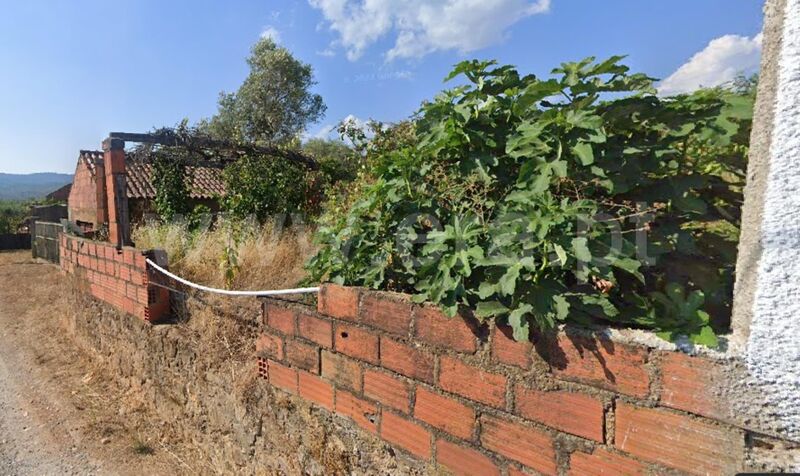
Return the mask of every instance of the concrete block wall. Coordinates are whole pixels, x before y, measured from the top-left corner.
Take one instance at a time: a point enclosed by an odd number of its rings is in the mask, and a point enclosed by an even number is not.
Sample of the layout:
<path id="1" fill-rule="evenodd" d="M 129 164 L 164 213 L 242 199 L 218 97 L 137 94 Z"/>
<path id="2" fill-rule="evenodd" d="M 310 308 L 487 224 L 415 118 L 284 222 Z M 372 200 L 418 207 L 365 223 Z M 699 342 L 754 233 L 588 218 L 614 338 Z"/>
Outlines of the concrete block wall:
<path id="1" fill-rule="evenodd" d="M 263 309 L 263 329 L 256 344 L 259 373 L 270 385 L 351 420 L 357 426 L 408 455 L 457 474 L 506 475 L 545 474 L 691 474 L 732 474 L 748 466 L 752 448 L 760 445 L 758 435 L 732 421 L 716 394 L 721 370 L 732 363 L 615 340 L 600 334 L 565 332 L 527 342 L 514 342 L 508 329 L 461 316 L 451 319 L 431 307 L 412 304 L 407 296 L 325 284 L 320 294 L 317 310 L 280 301 L 267 301 Z"/>
<path id="2" fill-rule="evenodd" d="M 96 298 L 109 304 L 124 312 L 134 315 L 148 322 L 156 322 L 168 317 L 170 310 L 170 302 L 169 291 L 153 284 L 145 258 L 157 259 L 157 253 L 150 251 L 144 251 L 129 247 L 118 249 L 109 243 L 90 240 L 63 234 L 60 237 L 61 266 L 62 270 L 76 277 L 84 289 Z"/>

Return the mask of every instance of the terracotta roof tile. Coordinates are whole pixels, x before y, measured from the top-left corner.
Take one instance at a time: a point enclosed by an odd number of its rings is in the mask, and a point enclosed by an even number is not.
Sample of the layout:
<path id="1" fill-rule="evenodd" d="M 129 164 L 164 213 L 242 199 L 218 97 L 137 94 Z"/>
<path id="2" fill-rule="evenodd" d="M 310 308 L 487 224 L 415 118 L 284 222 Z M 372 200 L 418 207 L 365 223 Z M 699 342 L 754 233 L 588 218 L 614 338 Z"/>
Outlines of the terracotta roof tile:
<path id="1" fill-rule="evenodd" d="M 223 171 L 222 167 L 206 166 L 188 166 L 186 176 L 189 187 L 190 197 L 196 199 L 212 199 L 225 194 Z M 153 199 L 156 195 L 156 190 L 153 181 L 153 167 L 151 163 L 133 160 L 129 158 L 126 160 L 127 182 L 127 198 L 146 199 Z M 103 153 L 99 151 L 81 151 L 79 160 L 85 163 L 92 175 L 96 175 L 97 165 L 103 162 Z"/>

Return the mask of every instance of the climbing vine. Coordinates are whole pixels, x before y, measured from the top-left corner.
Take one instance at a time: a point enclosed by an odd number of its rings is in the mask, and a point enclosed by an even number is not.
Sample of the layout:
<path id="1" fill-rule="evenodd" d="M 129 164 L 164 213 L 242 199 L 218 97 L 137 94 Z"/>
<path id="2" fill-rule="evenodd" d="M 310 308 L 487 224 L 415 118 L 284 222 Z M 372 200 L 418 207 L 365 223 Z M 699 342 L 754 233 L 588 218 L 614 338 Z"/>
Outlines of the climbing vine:
<path id="1" fill-rule="evenodd" d="M 171 221 L 178 215 L 184 216 L 190 211 L 189 196 L 186 173 L 186 164 L 179 158 L 159 153 L 154 156 L 152 161 L 153 171 L 153 181 L 156 192 L 154 202 L 156 212 L 163 221 Z"/>

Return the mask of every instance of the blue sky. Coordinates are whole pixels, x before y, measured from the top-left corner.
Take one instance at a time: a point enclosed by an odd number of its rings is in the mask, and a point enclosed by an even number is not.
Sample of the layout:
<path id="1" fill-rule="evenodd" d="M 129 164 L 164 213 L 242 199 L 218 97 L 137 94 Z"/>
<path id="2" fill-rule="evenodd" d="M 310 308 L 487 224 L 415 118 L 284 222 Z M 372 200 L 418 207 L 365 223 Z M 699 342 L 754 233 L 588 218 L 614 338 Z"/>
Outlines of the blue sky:
<path id="1" fill-rule="evenodd" d="M 443 88 L 442 79 L 456 62 L 469 58 L 493 58 L 519 66 L 521 71 L 545 75 L 562 61 L 628 53 L 627 63 L 635 70 L 666 79 L 662 91 L 670 93 L 718 83 L 743 70 L 753 70 L 759 62 L 762 0 L 369 0 L 234 0 L 223 2 L 213 0 L 37 1 L 24 2 L 3 0 L 0 35 L 0 172 L 21 173 L 48 171 L 73 172 L 79 148 L 97 148 L 109 131 L 142 132 L 187 118 L 194 121 L 214 114 L 219 91 L 234 91 L 248 73 L 245 59 L 252 44 L 263 34 L 269 34 L 314 67 L 320 93 L 328 106 L 327 117 L 307 130 L 307 136 L 319 136 L 344 117 L 397 121 L 414 112 L 421 102 Z"/>

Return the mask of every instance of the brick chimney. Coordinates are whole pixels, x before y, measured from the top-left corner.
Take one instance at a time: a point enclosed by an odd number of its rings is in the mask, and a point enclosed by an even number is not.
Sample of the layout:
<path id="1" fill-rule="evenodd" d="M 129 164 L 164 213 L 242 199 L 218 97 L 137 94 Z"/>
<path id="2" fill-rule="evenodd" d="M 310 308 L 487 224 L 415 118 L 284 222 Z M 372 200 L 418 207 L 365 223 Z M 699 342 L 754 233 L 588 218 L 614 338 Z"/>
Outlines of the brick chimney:
<path id="1" fill-rule="evenodd" d="M 109 230 L 109 241 L 116 244 L 118 248 L 130 244 L 130 228 L 127 193 L 127 185 L 124 141 L 108 137 L 103 143 L 105 173 Z"/>

